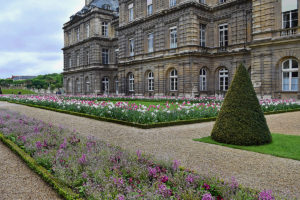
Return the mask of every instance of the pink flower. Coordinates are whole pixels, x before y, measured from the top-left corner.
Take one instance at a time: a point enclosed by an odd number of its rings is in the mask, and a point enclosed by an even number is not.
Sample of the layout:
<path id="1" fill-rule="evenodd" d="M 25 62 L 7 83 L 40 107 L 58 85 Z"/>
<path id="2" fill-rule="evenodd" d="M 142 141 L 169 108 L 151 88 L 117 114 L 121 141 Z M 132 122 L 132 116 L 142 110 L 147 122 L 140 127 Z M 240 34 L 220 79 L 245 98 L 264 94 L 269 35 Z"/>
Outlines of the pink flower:
<path id="1" fill-rule="evenodd" d="M 148 168 L 149 176 L 154 177 L 156 177 L 157 171 L 155 168 L 148 167 L 150 168 Z"/>
<path id="2" fill-rule="evenodd" d="M 212 200 L 213 198 L 211 194 L 209 193 L 207 193 L 202 196 L 202 200 Z"/>
<path id="3" fill-rule="evenodd" d="M 237 189 L 238 187 L 238 183 L 236 179 L 234 178 L 236 177 L 232 177 L 231 180 L 231 184 L 230 185 L 233 190 Z"/>
<path id="4" fill-rule="evenodd" d="M 136 151 L 138 159 L 142 158 L 141 157 L 141 151 L 139 150 L 137 150 L 137 153 Z"/>
<path id="5" fill-rule="evenodd" d="M 60 145 L 60 149 L 65 149 L 67 145 L 67 140 L 68 139 L 64 138 L 64 142 Z"/>
<path id="6" fill-rule="evenodd" d="M 272 195 L 272 190 L 265 190 L 259 193 L 259 200 L 275 200 L 275 199 Z"/>
<path id="7" fill-rule="evenodd" d="M 186 181 L 190 184 L 192 184 L 194 181 L 194 179 L 192 175 L 188 175 L 188 178 L 187 176 Z"/>
<path id="8" fill-rule="evenodd" d="M 209 190 L 210 189 L 210 185 L 209 185 L 206 183 L 204 183 L 202 187 L 206 190 Z"/>

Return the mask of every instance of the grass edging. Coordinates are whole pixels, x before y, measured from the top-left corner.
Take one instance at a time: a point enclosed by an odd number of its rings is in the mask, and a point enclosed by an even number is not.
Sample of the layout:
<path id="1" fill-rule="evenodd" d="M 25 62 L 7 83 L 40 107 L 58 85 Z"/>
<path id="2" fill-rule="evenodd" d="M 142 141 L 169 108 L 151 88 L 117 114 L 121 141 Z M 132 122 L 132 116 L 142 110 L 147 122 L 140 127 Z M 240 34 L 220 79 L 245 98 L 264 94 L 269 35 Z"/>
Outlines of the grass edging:
<path id="1" fill-rule="evenodd" d="M 134 127 L 144 129 L 158 128 L 174 126 L 181 125 L 185 125 L 199 123 L 215 121 L 217 117 L 203 118 L 200 119 L 182 120 L 167 122 L 163 122 L 151 124 L 143 124 L 130 122 L 111 118 L 99 117 L 99 116 L 82 113 L 71 111 L 54 108 L 45 106 L 36 105 L 23 103 L 15 101 L 11 101 L 1 100 L 0 101 L 4 101 L 10 103 L 18 104 L 31 107 L 43 109 L 57 112 L 67 114 L 93 119 L 101 121 L 111 122 L 113 123 Z M 289 112 L 295 112 L 300 111 L 300 108 L 295 108 L 297 109 L 284 110 L 268 112 L 264 112 L 264 115 L 268 115 L 284 113 Z"/>
<path id="2" fill-rule="evenodd" d="M 59 195 L 67 200 L 82 200 L 84 199 L 80 198 L 79 194 L 74 193 L 72 190 L 58 180 L 48 171 L 43 167 L 38 164 L 37 163 L 33 158 L 17 145 L 13 142 L 5 137 L 1 132 L 0 134 L 0 140 L 14 152 L 27 164 L 27 166 L 37 173 L 40 177 L 52 187 Z"/>
<path id="3" fill-rule="evenodd" d="M 217 142 L 212 139 L 211 136 L 201 138 L 197 139 L 193 139 L 193 141 L 222 146 L 230 148 L 236 149 L 253 152 L 262 154 L 269 155 L 281 158 L 296 160 L 300 161 L 300 150 L 299 146 L 300 142 L 300 136 L 296 135 L 288 135 L 284 134 L 272 133 L 272 142 L 268 144 L 260 145 L 245 146 L 228 144 Z"/>

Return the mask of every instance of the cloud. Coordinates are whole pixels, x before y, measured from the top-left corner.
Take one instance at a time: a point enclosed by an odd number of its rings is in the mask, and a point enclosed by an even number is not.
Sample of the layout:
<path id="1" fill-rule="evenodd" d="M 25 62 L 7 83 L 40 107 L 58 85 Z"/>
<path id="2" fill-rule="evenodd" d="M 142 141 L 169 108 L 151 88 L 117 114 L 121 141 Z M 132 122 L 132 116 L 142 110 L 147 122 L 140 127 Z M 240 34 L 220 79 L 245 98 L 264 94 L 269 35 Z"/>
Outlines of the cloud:
<path id="1" fill-rule="evenodd" d="M 64 23 L 68 21 L 70 16 L 74 14 L 84 6 L 84 0 L 53 0 L 49 1 L 45 0 L 20 0 L 8 1 L 0 0 L 1 5 L 0 20 L 0 25 L 1 29 L 0 34 L 0 78 L 6 78 L 12 75 L 35 75 L 48 73 L 61 72 L 63 71 L 63 54 L 61 50 L 63 46 L 63 32 L 62 28 Z"/>

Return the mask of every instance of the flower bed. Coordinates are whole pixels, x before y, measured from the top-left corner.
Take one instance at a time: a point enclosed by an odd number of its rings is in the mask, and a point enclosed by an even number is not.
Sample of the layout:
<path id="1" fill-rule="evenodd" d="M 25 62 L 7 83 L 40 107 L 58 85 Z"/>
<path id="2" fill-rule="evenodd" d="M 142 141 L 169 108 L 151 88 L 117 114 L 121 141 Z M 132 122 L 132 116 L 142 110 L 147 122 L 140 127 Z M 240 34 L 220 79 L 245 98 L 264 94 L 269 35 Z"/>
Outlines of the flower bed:
<path id="1" fill-rule="evenodd" d="M 231 183 L 225 183 L 214 178 L 205 177 L 184 169 L 179 166 L 180 162 L 176 160 L 171 163 L 163 161 L 156 161 L 148 156 L 144 155 L 139 151 L 134 154 L 125 151 L 118 147 L 112 146 L 96 139 L 92 137 L 85 138 L 62 127 L 58 127 L 14 113 L 0 110 L 0 132 L 33 157 L 36 162 L 47 169 L 56 178 L 74 190 L 75 192 L 88 199 L 115 199 L 119 200 L 130 199 L 203 199 L 207 200 L 216 199 L 274 199 L 264 197 L 272 195 L 270 191 L 255 192 L 241 187 L 233 177 Z"/>
<path id="2" fill-rule="evenodd" d="M 34 105 L 85 114 L 105 119 L 114 119 L 123 122 L 128 122 L 143 125 L 168 125 L 169 122 L 199 122 L 198 119 L 211 119 L 216 117 L 221 107 L 222 99 L 212 98 L 201 98 L 184 101 L 181 99 L 172 99 L 169 101 L 164 101 L 164 98 L 160 99 L 156 98 L 152 103 L 148 101 L 149 99 L 145 102 L 138 101 L 130 97 L 113 97 L 109 99 L 108 97 L 80 96 L 38 96 L 32 95 L 28 96 L 4 95 L 0 95 L 0 100 L 8 101 L 30 105 Z M 300 105 L 296 104 L 293 100 L 262 100 L 261 102 L 262 108 L 264 112 L 273 112 L 286 111 L 296 109 L 300 109 Z M 119 99 L 126 99 L 129 101 L 116 101 Z M 183 124 L 181 123 L 173 123 L 176 124 Z"/>

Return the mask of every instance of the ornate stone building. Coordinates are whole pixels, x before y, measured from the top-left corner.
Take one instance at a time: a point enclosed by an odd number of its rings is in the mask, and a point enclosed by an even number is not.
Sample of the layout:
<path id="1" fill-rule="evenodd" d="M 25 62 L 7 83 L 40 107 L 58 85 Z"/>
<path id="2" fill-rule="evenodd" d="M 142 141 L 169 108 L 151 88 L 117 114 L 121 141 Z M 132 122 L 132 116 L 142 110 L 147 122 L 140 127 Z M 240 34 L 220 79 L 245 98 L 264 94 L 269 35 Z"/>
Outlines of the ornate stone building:
<path id="1" fill-rule="evenodd" d="M 72 94 L 111 94 L 157 96 L 203 96 L 222 95 L 226 92 L 238 65 L 242 63 L 246 66 L 249 72 L 258 96 L 281 98 L 300 98 L 299 64 L 300 54 L 300 29 L 298 25 L 299 11 L 299 3 L 295 0 L 133 0 L 111 1 L 107 0 L 94 0 L 86 2 L 84 9 L 72 17 L 70 21 L 64 25 L 65 38 L 64 57 L 64 82 L 67 93 Z M 105 31 L 105 22 L 107 22 L 107 35 Z"/>

